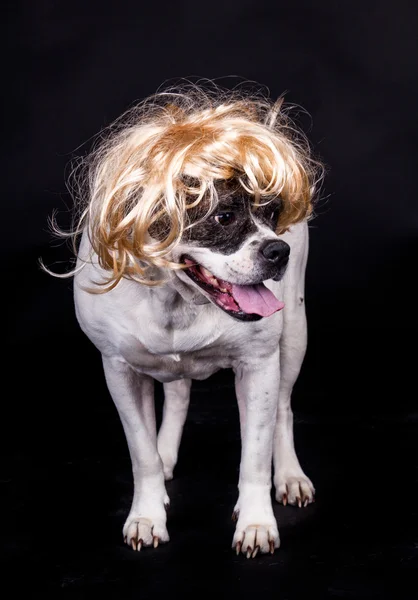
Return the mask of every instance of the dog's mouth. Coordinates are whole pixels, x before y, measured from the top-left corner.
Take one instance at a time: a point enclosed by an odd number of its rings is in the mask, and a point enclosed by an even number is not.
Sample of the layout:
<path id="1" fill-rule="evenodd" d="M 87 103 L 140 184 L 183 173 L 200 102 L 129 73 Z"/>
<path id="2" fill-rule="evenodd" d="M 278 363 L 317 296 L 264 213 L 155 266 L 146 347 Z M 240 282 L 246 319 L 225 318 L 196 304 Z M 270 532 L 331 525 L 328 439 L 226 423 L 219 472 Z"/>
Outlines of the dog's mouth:
<path id="1" fill-rule="evenodd" d="M 188 266 L 184 271 L 191 279 L 209 295 L 211 300 L 218 306 L 234 318 L 247 321 L 254 321 L 271 315 L 280 310 L 284 307 L 284 303 L 277 299 L 274 295 L 263 283 L 259 283 L 250 285 L 240 285 L 231 283 L 216 277 L 201 265 L 197 264 L 194 260 L 187 256 L 183 256 L 181 261 Z"/>

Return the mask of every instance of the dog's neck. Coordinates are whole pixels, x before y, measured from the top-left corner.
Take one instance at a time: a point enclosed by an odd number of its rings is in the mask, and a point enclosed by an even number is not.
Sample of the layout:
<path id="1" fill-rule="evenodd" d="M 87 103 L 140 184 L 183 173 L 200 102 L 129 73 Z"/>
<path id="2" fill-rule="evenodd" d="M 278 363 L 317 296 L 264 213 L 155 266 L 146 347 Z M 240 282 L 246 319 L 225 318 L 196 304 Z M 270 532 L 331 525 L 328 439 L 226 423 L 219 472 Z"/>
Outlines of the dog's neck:
<path id="1" fill-rule="evenodd" d="M 151 302 L 156 305 L 154 314 L 158 315 L 158 321 L 162 327 L 167 328 L 185 329 L 189 327 L 201 313 L 203 308 L 202 305 L 211 305 L 210 301 L 197 290 L 187 285 L 178 278 L 175 273 L 171 273 L 168 281 L 163 285 L 149 288 Z"/>

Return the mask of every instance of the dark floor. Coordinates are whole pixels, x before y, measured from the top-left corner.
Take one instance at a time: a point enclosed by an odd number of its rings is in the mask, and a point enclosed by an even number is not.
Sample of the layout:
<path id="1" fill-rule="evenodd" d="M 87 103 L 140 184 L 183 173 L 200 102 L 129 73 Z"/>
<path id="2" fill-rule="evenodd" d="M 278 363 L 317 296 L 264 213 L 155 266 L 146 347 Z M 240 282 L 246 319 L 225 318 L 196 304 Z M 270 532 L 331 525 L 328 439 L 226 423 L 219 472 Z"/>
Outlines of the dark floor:
<path id="1" fill-rule="evenodd" d="M 6 501 L 1 517 L 3 584 L 10 582 L 12 591 L 5 598 L 19 597 L 24 591 L 31 598 L 178 598 L 191 595 L 233 598 L 253 598 L 264 593 L 279 599 L 308 598 L 416 598 L 417 558 L 416 442 L 418 423 L 411 415 L 386 416 L 324 413 L 315 415 L 308 411 L 309 401 L 296 401 L 296 445 L 301 462 L 317 488 L 317 503 L 304 509 L 274 505 L 281 536 L 281 548 L 272 556 L 262 556 L 250 561 L 230 550 L 234 526 L 230 518 L 236 498 L 239 458 L 238 420 L 231 379 L 226 373 L 195 385 L 175 479 L 166 486 L 171 499 L 168 526 L 171 539 L 168 545 L 135 553 L 123 544 L 121 530 L 130 505 L 132 486 L 130 464 L 123 432 L 100 375 L 97 356 L 93 350 L 91 372 L 96 383 L 95 388 L 83 381 L 91 367 L 82 369 L 83 387 L 76 373 L 63 382 L 59 377 L 59 357 L 42 372 L 42 355 L 15 385 L 25 389 L 26 416 L 21 405 L 16 404 L 5 430 L 7 444 L 1 476 L 2 499 Z M 161 411 L 161 390 L 157 388 L 157 408 Z M 43 388 L 47 403 L 39 396 Z"/>

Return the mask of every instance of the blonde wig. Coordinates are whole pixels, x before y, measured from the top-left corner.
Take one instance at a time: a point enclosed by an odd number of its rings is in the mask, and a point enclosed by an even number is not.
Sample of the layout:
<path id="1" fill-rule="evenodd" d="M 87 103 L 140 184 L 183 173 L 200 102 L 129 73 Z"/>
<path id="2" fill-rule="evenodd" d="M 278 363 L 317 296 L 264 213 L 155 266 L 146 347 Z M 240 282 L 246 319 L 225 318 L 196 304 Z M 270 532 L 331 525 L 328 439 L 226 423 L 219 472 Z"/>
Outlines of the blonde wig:
<path id="1" fill-rule="evenodd" d="M 223 184 L 234 183 L 253 199 L 255 207 L 280 196 L 282 209 L 277 228 L 278 234 L 311 215 L 313 199 L 322 175 L 321 165 L 312 159 L 307 141 L 292 124 L 282 107 L 282 97 L 275 104 L 262 96 L 222 89 L 212 84 L 207 88 L 191 84 L 178 88 L 171 88 L 155 94 L 127 112 L 102 134 L 96 147 L 75 172 L 73 189 L 76 193 L 77 219 L 72 232 L 66 235 L 74 240 L 87 229 L 92 248 L 97 255 L 99 263 L 109 274 L 99 291 L 110 291 L 124 276 L 150 286 L 158 283 L 152 275 L 153 266 L 174 269 L 183 267 L 170 261 L 170 252 L 180 241 L 187 229 L 193 226 L 191 209 L 199 208 L 203 218 L 215 209 L 219 200 L 217 190 Z"/>

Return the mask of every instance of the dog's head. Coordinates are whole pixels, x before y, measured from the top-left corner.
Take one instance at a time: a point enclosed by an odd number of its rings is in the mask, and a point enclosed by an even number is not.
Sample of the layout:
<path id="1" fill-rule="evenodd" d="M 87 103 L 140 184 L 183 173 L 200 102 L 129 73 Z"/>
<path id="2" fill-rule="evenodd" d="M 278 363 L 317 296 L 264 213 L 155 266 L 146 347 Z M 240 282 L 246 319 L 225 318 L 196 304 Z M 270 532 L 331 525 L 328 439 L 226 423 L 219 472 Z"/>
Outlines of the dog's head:
<path id="1" fill-rule="evenodd" d="M 77 230 L 88 226 L 91 243 L 101 266 L 109 272 L 109 278 L 104 282 L 103 291 L 111 289 L 124 277 L 133 278 L 146 285 L 159 285 L 164 279 L 164 270 L 170 268 L 185 285 L 193 288 L 233 317 L 244 320 L 254 320 L 273 313 L 284 306 L 262 283 L 267 280 L 283 278 L 291 248 L 277 235 L 311 214 L 312 200 L 321 165 L 312 160 L 303 137 L 298 136 L 281 109 L 281 101 L 274 104 L 258 97 L 243 96 L 223 90 L 208 94 L 194 86 L 184 92 L 172 91 L 158 94 L 131 111 L 88 161 L 89 201 Z"/>
<path id="2" fill-rule="evenodd" d="M 290 250 L 289 245 L 277 237 L 276 230 L 282 205 L 280 198 L 271 199 L 260 205 L 254 206 L 254 198 L 235 182 L 222 182 L 217 188 L 218 201 L 213 209 L 203 214 L 203 206 L 190 211 L 189 224 L 179 243 L 172 251 L 172 260 L 187 267 L 174 272 L 186 285 L 194 286 L 209 300 L 233 317 L 242 320 L 256 320 L 274 313 L 284 306 L 262 282 L 271 279 L 280 280 L 286 271 Z"/>

